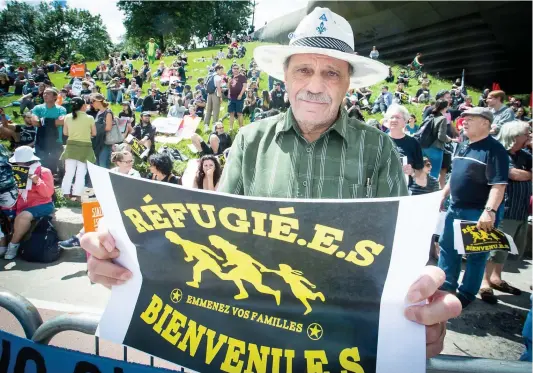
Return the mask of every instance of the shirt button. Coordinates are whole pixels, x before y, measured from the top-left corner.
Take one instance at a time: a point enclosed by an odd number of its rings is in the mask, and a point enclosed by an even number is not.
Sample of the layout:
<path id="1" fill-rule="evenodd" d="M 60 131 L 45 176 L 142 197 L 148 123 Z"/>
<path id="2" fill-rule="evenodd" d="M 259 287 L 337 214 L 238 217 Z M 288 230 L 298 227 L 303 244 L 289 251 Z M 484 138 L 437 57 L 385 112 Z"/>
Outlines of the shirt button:
<path id="1" fill-rule="evenodd" d="M 309 147 L 305 149 L 307 150 L 306 151 L 309 153 L 313 150 Z"/>
<path id="2" fill-rule="evenodd" d="M 307 187 L 307 181 L 303 181 L 303 183 L 302 183 L 304 187 Z"/>

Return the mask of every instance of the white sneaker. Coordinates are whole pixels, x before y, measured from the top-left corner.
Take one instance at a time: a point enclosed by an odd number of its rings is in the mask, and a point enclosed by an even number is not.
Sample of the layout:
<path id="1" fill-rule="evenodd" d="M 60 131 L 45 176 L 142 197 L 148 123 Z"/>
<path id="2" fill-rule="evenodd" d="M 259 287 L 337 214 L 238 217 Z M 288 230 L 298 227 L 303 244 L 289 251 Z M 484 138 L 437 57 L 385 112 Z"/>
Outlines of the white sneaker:
<path id="1" fill-rule="evenodd" d="M 0 257 L 4 255 L 6 253 L 7 249 L 7 247 L 0 247 Z"/>
<path id="2" fill-rule="evenodd" d="M 10 260 L 14 259 L 17 255 L 19 247 L 8 246 L 7 251 L 3 259 Z"/>

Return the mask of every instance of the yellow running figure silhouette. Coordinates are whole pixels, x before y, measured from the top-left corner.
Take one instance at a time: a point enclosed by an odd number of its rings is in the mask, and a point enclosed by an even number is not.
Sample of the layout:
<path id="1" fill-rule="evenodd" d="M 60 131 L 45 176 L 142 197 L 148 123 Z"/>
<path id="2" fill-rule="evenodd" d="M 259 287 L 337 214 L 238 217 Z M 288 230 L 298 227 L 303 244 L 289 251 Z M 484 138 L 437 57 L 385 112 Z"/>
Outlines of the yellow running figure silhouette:
<path id="1" fill-rule="evenodd" d="M 253 285 L 259 293 L 273 295 L 279 307 L 281 292 L 262 284 L 262 276 L 261 272 L 271 271 L 249 255 L 237 249 L 237 247 L 219 236 L 212 235 L 208 238 L 213 246 L 223 251 L 226 257 L 227 262 L 222 265 L 224 267 L 232 265 L 237 266 L 224 275 L 225 279 L 234 281 L 239 290 L 239 294 L 235 295 L 234 299 L 238 300 L 248 298 L 249 296 L 241 281 L 246 281 Z"/>
<path id="2" fill-rule="evenodd" d="M 297 299 L 299 299 L 306 308 L 304 315 L 306 315 L 312 311 L 312 308 L 307 299 L 314 300 L 319 299 L 323 302 L 325 302 L 325 298 L 322 292 L 317 292 L 315 293 L 309 289 L 306 285 L 314 289 L 317 287 L 304 277 L 302 271 L 293 270 L 289 265 L 283 264 L 279 264 L 280 271 L 269 270 L 269 271 L 277 274 L 284 279 L 284 280 L 290 287 L 292 292 Z"/>
<path id="3" fill-rule="evenodd" d="M 201 281 L 202 271 L 209 270 L 223 280 L 227 279 L 220 266 L 213 258 L 213 257 L 219 260 L 225 260 L 213 251 L 207 247 L 194 242 L 182 239 L 179 235 L 171 231 L 167 231 L 164 236 L 173 243 L 181 246 L 185 252 L 185 261 L 190 263 L 193 259 L 197 259 L 198 261 L 193 268 L 193 281 L 186 282 L 186 284 L 192 287 L 199 288 Z"/>

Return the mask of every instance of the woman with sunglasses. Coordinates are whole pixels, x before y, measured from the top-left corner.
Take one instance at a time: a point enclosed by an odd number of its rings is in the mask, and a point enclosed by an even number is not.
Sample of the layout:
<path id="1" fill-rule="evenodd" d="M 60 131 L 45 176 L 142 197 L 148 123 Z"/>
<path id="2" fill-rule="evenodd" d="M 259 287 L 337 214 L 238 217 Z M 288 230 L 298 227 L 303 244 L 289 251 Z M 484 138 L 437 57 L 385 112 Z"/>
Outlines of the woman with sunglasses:
<path id="1" fill-rule="evenodd" d="M 424 166 L 421 172 L 424 176 L 425 183 L 419 181 L 416 183 L 412 183 L 409 188 L 411 195 L 416 195 L 425 194 L 437 191 L 440 189 L 440 186 L 437 179 L 430 174 L 432 167 L 431 163 L 428 157 L 423 157 L 423 164 Z M 419 185 L 424 184 L 426 185 Z"/>
<path id="2" fill-rule="evenodd" d="M 96 131 L 96 135 L 93 139 L 93 147 L 96 157 L 98 165 L 105 168 L 108 168 L 112 147 L 109 145 L 105 144 L 106 133 L 112 129 L 114 116 L 108 103 L 103 95 L 98 93 L 96 93 L 91 95 L 92 105 L 98 112 L 95 119 Z"/>

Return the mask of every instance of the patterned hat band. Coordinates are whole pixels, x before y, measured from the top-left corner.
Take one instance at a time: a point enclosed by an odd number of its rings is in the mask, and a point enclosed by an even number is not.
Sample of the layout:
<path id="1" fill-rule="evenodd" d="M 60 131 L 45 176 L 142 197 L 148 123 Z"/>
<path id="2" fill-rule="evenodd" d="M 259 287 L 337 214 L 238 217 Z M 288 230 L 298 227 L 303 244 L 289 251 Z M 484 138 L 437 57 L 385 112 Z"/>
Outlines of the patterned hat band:
<path id="1" fill-rule="evenodd" d="M 295 39 L 291 40 L 290 45 L 293 46 L 302 46 L 319 48 L 335 50 L 347 53 L 352 53 L 353 55 L 354 51 L 348 44 L 341 40 L 335 38 L 327 37 L 303 37 L 305 38 Z"/>

